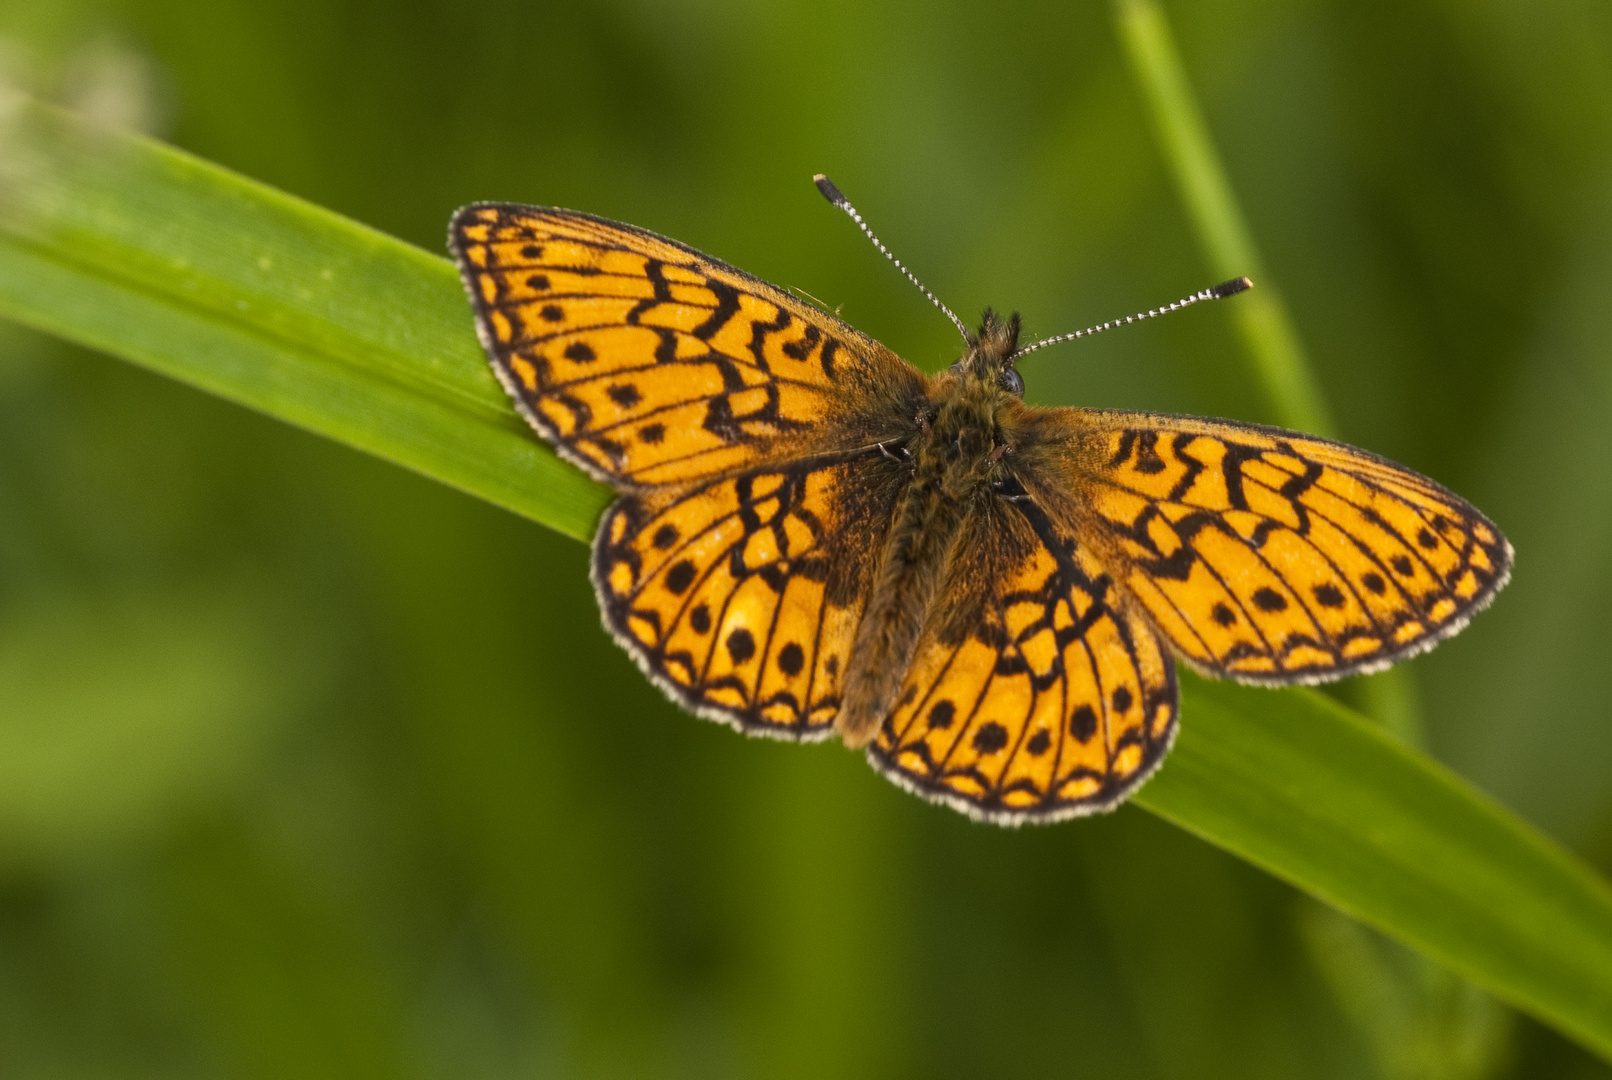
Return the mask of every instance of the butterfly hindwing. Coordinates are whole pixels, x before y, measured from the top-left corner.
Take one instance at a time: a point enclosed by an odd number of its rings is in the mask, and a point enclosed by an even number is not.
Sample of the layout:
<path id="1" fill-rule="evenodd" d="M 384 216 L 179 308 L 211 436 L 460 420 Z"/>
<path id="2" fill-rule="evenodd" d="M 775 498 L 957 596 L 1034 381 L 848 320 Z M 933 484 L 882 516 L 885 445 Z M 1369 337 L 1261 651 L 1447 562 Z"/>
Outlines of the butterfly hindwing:
<path id="1" fill-rule="evenodd" d="M 496 372 L 530 422 L 567 456 L 598 478 L 620 487 L 694 482 L 772 461 L 865 446 L 892 434 L 877 429 L 875 406 L 893 396 L 922 397 L 924 378 L 888 350 L 838 320 L 726 264 L 643 230 L 564 210 L 501 204 L 473 204 L 456 213 L 449 236 L 477 315 L 478 329 Z"/>
<path id="2" fill-rule="evenodd" d="M 869 749 L 871 763 L 899 785 L 983 819 L 1005 824 L 1078 816 L 1109 809 L 1142 783 L 1167 753 L 1176 729 L 1177 691 L 1173 664 L 1146 621 L 1127 609 L 1112 581 L 1068 529 L 1055 525 L 1037 505 L 1022 499 L 1011 506 L 999 504 L 980 511 L 964 536 L 977 542 L 959 550 L 945 590 L 928 620 L 897 706 Z"/>
<path id="3" fill-rule="evenodd" d="M 713 481 L 685 490 L 625 494 L 606 514 L 595 541 L 593 578 L 606 625 L 655 681 L 689 709 L 752 733 L 810 740 L 830 734 L 851 645 L 871 584 L 874 561 L 899 488 L 900 472 L 877 454 L 843 459 L 809 460 Z"/>
<path id="4" fill-rule="evenodd" d="M 1084 507 L 1082 522 L 1101 557 L 1185 662 L 1206 673 L 1250 682 L 1278 684 L 1322 681 L 1383 667 L 1453 634 L 1506 583 L 1512 549 L 1495 526 L 1471 505 L 1425 477 L 1356 448 L 1276 429 L 1197 418 L 1061 409 Z"/>

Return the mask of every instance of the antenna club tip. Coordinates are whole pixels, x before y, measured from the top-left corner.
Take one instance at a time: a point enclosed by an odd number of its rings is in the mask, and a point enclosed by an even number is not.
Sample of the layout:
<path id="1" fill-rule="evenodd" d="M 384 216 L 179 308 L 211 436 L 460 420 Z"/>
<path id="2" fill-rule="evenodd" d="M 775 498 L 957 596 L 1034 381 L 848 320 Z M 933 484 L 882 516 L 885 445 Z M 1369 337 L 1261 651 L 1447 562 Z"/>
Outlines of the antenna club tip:
<path id="1" fill-rule="evenodd" d="M 843 207 L 848 204 L 845 196 L 825 174 L 816 174 L 813 178 L 814 183 L 826 200 L 838 207 Z"/>
<path id="2" fill-rule="evenodd" d="M 1215 285 L 1210 291 L 1211 295 L 1215 298 L 1226 298 L 1254 287 L 1251 279 L 1245 276 Z"/>

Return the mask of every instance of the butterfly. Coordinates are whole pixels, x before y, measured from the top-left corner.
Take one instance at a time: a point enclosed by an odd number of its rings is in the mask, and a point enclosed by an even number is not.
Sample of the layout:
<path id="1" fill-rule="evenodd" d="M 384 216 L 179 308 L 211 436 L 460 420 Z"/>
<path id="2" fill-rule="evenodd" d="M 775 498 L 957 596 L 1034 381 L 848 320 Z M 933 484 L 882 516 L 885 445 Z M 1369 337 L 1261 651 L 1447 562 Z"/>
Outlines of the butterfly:
<path id="1" fill-rule="evenodd" d="M 658 687 L 691 711 L 748 733 L 809 742 L 837 735 L 905 790 L 1004 826 L 1111 810 L 1158 768 L 1177 732 L 1176 660 L 1204 674 L 1271 686 L 1319 682 L 1380 669 L 1456 633 L 1507 581 L 1513 552 L 1498 529 L 1471 505 L 1429 479 L 1363 450 L 1295 432 L 1225 420 L 1024 404 L 1017 319 L 988 312 L 967 346 L 952 367 L 930 378 L 835 316 L 696 250 L 641 229 L 564 209 L 478 202 L 455 213 L 449 236 L 491 365 L 522 416 L 567 459 L 617 491 L 593 542 L 591 572 L 605 627 Z M 830 182 L 818 186 L 868 230 Z"/>

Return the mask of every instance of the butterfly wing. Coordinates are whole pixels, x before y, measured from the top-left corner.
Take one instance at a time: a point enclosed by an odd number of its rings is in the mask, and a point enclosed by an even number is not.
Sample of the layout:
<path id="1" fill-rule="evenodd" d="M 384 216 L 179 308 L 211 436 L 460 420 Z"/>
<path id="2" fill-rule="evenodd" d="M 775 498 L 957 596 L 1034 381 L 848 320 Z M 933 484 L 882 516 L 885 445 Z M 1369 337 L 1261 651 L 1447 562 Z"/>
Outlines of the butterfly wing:
<path id="1" fill-rule="evenodd" d="M 450 241 L 475 309 L 479 333 L 496 372 L 526 418 L 567 457 L 595 477 L 620 488 L 697 482 L 779 460 L 864 447 L 901 434 L 880 421 L 891 416 L 910 419 L 926 385 L 921 375 L 887 349 L 834 318 L 745 273 L 653 233 L 566 210 L 499 204 L 476 204 L 460 209 L 450 225 Z"/>
<path id="2" fill-rule="evenodd" d="M 652 679 L 687 709 L 754 734 L 809 740 L 830 735 L 851 645 L 872 580 L 876 557 L 905 478 L 905 467 L 876 452 L 850 457 L 799 460 L 686 488 L 627 492 L 606 512 L 594 544 L 593 579 L 606 625 Z"/>
<path id="3" fill-rule="evenodd" d="M 906 789 L 984 820 L 1008 825 L 1085 815 L 1111 808 L 1141 784 L 1167 754 L 1176 730 L 1177 690 L 1173 663 L 1146 620 L 1130 610 L 1092 552 L 1030 500 L 1021 499 L 983 506 L 966 523 L 936 609 L 931 613 L 896 707 L 867 751 L 873 766 Z"/>
<path id="4" fill-rule="evenodd" d="M 1456 633 L 1507 581 L 1513 552 L 1499 530 L 1470 504 L 1421 475 L 1353 447 L 1277 429 L 1187 417 L 1059 409 L 1062 453 L 1072 465 L 1061 486 L 1079 497 L 1069 511 L 1106 565 L 1184 661 L 1207 674 L 1266 684 L 1315 683 L 1384 667 Z"/>

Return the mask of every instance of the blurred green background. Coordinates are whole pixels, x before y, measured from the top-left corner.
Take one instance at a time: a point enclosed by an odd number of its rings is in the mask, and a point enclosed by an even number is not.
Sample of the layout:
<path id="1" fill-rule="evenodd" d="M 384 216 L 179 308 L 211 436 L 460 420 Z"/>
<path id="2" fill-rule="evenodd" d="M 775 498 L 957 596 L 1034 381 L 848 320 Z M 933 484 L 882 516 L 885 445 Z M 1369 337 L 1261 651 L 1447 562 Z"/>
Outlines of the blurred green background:
<path id="1" fill-rule="evenodd" d="M 904 796 L 844 750 L 745 740 L 666 704 L 598 628 L 582 546 L 432 483 L 120 363 L 0 323 L 0 1075 L 24 1077 L 1279 1077 L 1608 1077 L 1612 1069 L 1247 866 L 1132 807 L 1100 819 L 1011 834 Z M 438 252 L 452 208 L 482 198 L 564 205 L 652 228 L 818 298 L 925 368 L 952 360 L 956 334 L 809 186 L 814 171 L 831 174 L 907 263 L 965 317 L 989 304 L 1022 310 L 1031 336 L 1070 331 L 1210 284 L 1118 45 L 1108 4 L 480 3 L 296 0 L 5 0 L 0 3 L 0 81 L 145 131 Z M 1167 8 L 1232 180 L 1348 440 L 1407 463 L 1469 496 L 1507 530 L 1519 551 L 1515 582 L 1464 636 L 1409 665 L 1433 753 L 1601 868 L 1612 869 L 1612 620 L 1612 9 L 1600 2 L 1212 0 Z M 1223 311 L 1211 305 L 1027 360 L 1028 399 L 1270 419 Z"/>

